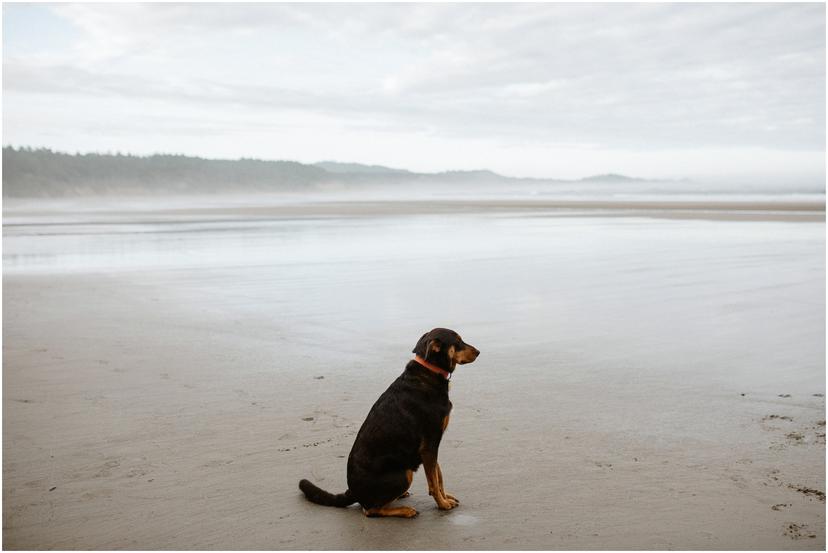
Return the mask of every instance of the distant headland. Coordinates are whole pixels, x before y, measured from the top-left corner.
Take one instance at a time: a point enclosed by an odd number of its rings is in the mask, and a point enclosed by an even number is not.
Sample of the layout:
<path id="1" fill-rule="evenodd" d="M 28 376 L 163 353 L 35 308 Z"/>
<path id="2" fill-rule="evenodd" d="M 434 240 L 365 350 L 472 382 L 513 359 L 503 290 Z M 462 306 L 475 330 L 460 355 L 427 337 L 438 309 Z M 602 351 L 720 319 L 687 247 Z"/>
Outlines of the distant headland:
<path id="1" fill-rule="evenodd" d="M 234 160 L 212 159 L 171 154 L 159 154 L 144 156 L 116 153 L 95 153 L 71 154 L 40 148 L 5 146 L 3 150 L 3 197 L 52 197 L 127 194 L 274 192 L 321 188 L 332 185 L 359 187 L 368 185 L 413 183 L 455 185 L 530 183 L 619 183 L 642 182 L 647 180 L 616 174 L 595 175 L 576 180 L 519 178 L 504 176 L 488 170 L 460 170 L 431 173 L 422 173 L 377 165 L 326 161 L 310 164 L 281 160 L 270 161 L 244 158 Z"/>

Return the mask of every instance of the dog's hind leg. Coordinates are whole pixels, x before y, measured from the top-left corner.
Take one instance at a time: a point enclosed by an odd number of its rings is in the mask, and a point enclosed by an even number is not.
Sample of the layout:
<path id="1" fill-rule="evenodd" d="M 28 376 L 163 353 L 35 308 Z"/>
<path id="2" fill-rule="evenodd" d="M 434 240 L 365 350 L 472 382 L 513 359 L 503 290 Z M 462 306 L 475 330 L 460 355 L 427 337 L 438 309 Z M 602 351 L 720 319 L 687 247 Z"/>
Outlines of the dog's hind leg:
<path id="1" fill-rule="evenodd" d="M 405 506 L 391 507 L 391 503 L 406 493 L 413 479 L 413 470 L 409 470 L 389 472 L 374 480 L 377 492 L 368 501 L 368 505 L 380 504 L 380 507 L 364 507 L 363 511 L 366 516 L 373 517 L 383 517 L 387 516 L 411 518 L 418 514 L 414 508 Z"/>
<path id="2" fill-rule="evenodd" d="M 412 470 L 407 470 L 406 472 L 406 476 L 408 484 L 407 488 L 410 488 L 413 479 L 413 475 L 414 471 Z M 397 498 L 399 499 L 408 497 L 411 495 L 409 490 L 405 489 L 407 490 Z"/>

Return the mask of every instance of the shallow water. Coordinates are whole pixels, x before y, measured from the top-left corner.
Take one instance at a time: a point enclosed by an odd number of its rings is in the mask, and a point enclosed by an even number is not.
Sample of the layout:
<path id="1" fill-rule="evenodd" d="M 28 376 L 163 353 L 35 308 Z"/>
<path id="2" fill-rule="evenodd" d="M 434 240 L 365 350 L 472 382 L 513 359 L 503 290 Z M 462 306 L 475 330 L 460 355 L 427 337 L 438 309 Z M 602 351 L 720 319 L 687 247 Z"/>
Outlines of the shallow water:
<path id="1" fill-rule="evenodd" d="M 562 378 L 578 379 L 597 365 L 615 367 L 617 377 L 667 372 L 680 377 L 700 378 L 712 385 L 738 386 L 740 382 L 797 389 L 824 389 L 825 325 L 825 225 L 813 222 L 670 220 L 633 217 L 558 217 L 504 212 L 499 214 L 336 216 L 269 219 L 193 220 L 130 221 L 54 224 L 42 216 L 30 221 L 15 219 L 4 227 L 4 275 L 83 273 L 114 273 L 159 280 L 171 301 L 202 302 L 227 311 L 228 318 L 265 317 L 274 322 L 290 321 L 291 343 L 325 335 L 323 357 L 351 350 L 367 336 L 377 344 L 411 341 L 429 326 L 455 327 L 493 359 L 504 363 L 517 359 L 530 364 L 525 370 L 547 370 L 538 360 L 552 361 Z"/>

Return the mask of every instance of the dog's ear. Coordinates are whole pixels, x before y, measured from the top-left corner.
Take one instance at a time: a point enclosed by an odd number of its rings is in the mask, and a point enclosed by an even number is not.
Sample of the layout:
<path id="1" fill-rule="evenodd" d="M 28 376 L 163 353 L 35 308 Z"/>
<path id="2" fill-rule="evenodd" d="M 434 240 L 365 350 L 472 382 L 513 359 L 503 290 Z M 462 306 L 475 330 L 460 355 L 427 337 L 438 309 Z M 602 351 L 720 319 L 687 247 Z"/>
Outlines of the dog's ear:
<path id="1" fill-rule="evenodd" d="M 412 352 L 427 360 L 430 354 L 439 352 L 443 349 L 443 344 L 441 340 L 437 338 L 430 338 L 430 332 L 427 332 L 419 339 L 413 351 Z"/>
<path id="2" fill-rule="evenodd" d="M 417 342 L 412 352 L 423 357 L 425 357 L 427 353 L 427 347 L 426 338 L 429 332 L 425 332 Z"/>
<path id="3" fill-rule="evenodd" d="M 442 343 L 439 339 L 435 338 L 428 341 L 426 354 L 425 359 L 427 359 L 429 354 L 434 353 L 440 352 L 442 347 Z"/>

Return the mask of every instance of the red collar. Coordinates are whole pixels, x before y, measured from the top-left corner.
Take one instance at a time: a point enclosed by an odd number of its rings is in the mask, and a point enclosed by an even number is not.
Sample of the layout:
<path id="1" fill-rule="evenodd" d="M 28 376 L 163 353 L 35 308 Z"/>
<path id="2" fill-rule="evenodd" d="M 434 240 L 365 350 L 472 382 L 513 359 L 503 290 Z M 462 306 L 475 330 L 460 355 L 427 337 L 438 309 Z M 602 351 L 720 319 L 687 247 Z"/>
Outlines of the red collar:
<path id="1" fill-rule="evenodd" d="M 451 376 L 451 373 L 426 361 L 418 355 L 415 355 L 414 361 L 433 372 L 438 374 L 442 376 L 447 380 L 449 380 Z"/>

